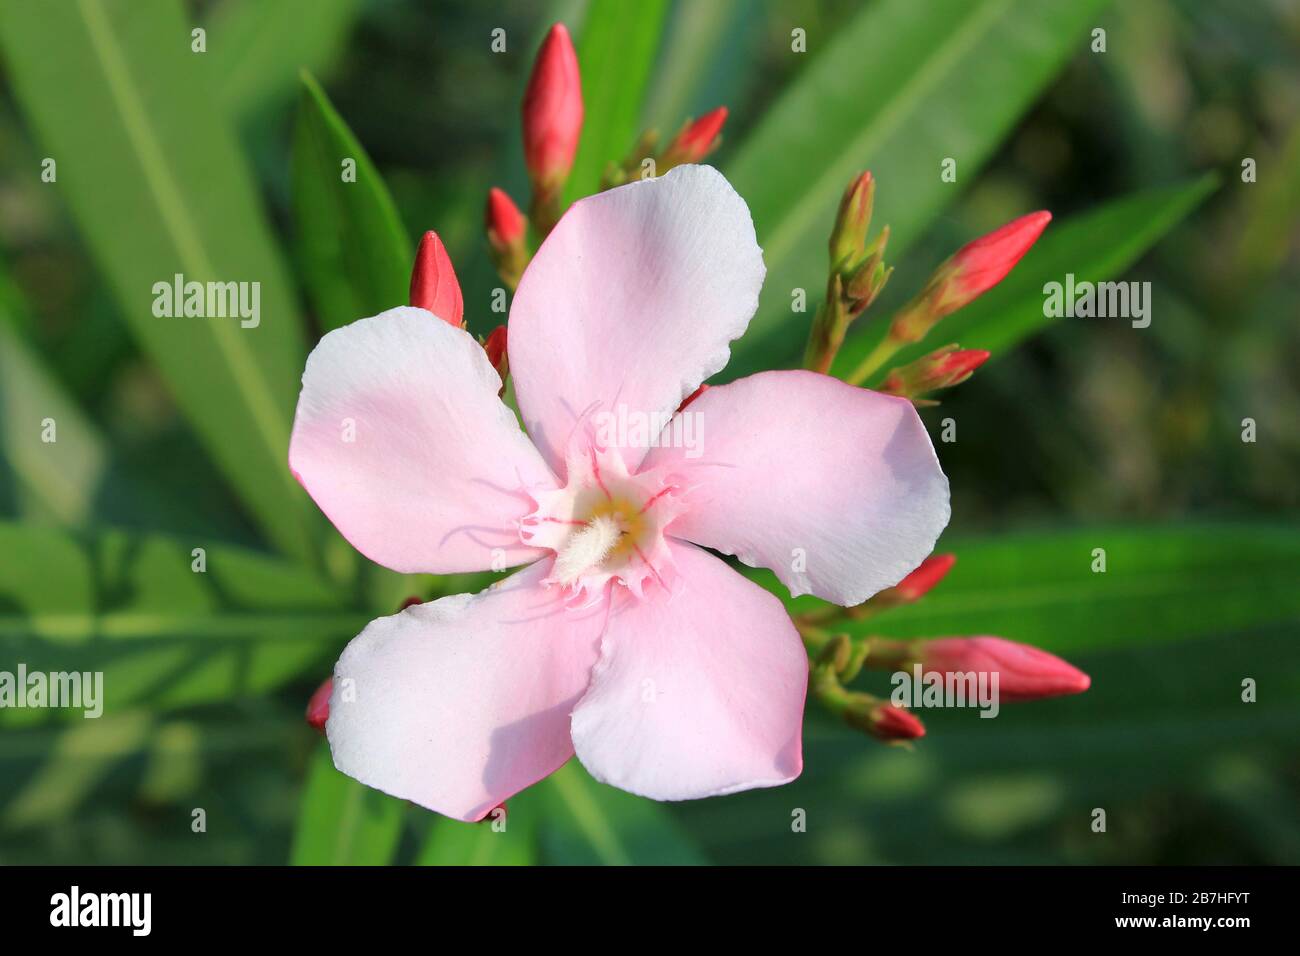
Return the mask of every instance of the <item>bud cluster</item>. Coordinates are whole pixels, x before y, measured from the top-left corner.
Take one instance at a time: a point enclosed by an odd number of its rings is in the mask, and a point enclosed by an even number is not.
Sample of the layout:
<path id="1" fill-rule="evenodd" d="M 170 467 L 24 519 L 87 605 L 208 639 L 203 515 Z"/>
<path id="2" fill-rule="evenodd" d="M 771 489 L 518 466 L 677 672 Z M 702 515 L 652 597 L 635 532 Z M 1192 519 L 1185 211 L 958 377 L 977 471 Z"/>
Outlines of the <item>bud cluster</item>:
<path id="1" fill-rule="evenodd" d="M 900 705 L 848 687 L 864 669 L 900 672 L 915 670 L 922 675 L 997 675 L 996 690 L 1002 701 L 1025 701 L 1084 692 L 1091 685 L 1089 676 L 1067 662 L 1041 649 L 993 636 L 903 640 L 829 632 L 825 626 L 867 619 L 887 610 L 920 600 L 945 577 L 956 561 L 952 554 L 933 555 L 894 587 L 881 592 L 865 603 L 847 610 L 832 606 L 798 616 L 795 621 L 812 655 L 809 683 L 810 694 L 851 726 L 885 742 L 905 742 L 925 735 L 924 724 Z"/>
<path id="2" fill-rule="evenodd" d="M 884 256 L 890 229 L 886 225 L 870 243 L 868 237 L 874 202 L 875 182 L 869 171 L 864 171 L 852 180 L 843 194 L 829 242 L 830 267 L 825 298 L 814 317 L 805 354 L 804 367 L 827 374 L 851 323 L 866 310 L 882 291 L 892 272 L 884 263 Z"/>

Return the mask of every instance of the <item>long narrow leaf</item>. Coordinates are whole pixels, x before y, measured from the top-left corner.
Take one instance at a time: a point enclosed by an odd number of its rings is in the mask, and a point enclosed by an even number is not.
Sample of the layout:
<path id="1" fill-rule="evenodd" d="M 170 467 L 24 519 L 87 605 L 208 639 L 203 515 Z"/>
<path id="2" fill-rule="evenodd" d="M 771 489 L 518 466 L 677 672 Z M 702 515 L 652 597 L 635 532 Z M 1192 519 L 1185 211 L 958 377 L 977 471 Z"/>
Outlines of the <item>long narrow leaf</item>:
<path id="1" fill-rule="evenodd" d="M 384 181 L 361 146 L 313 77 L 304 72 L 293 150 L 293 203 L 300 263 L 321 322 L 329 330 L 407 302 L 413 247 Z"/>
<path id="2" fill-rule="evenodd" d="M 328 747 L 323 741 L 314 755 L 302 800 L 291 856 L 292 865 L 383 865 L 390 862 L 398 844 L 402 828 L 404 803 L 366 786 L 335 770 Z"/>
<path id="3" fill-rule="evenodd" d="M 58 168 L 57 184 L 137 339 L 162 373 L 211 454 L 273 542 L 290 554 L 308 556 L 313 516 L 285 464 L 285 453 L 304 352 L 296 305 L 247 168 L 221 113 L 207 95 L 180 5 L 169 0 L 125 4 L 80 0 L 45 4 L 0 5 L 0 40 L 15 95 Z M 246 319 L 226 304 L 227 317 L 185 317 L 183 303 L 174 302 L 168 318 L 159 291 L 179 275 L 189 282 L 247 283 Z M 257 317 L 252 316 L 253 288 L 258 294 Z"/>

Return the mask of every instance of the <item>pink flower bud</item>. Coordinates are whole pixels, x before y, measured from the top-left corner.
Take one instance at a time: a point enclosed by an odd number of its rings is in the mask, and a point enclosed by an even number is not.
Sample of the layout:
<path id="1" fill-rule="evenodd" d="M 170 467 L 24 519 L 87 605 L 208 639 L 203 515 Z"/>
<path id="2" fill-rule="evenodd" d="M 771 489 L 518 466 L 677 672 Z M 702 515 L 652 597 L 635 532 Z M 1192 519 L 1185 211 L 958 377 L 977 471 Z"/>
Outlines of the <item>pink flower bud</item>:
<path id="1" fill-rule="evenodd" d="M 992 636 L 980 636 L 967 638 L 944 638 L 918 642 L 912 653 L 926 671 L 944 672 L 999 673 L 999 696 L 1006 701 L 1029 700 L 1083 692 L 1091 686 L 1089 676 L 1058 657 L 1035 647 Z"/>
<path id="2" fill-rule="evenodd" d="M 719 135 L 728 115 L 726 106 L 721 106 L 686 125 L 669 145 L 660 161 L 660 166 L 667 168 L 682 164 L 699 162 L 715 149 L 720 140 Z"/>
<path id="3" fill-rule="evenodd" d="M 535 188 L 540 191 L 554 190 L 567 178 L 575 157 L 584 116 L 578 60 L 568 32 L 563 24 L 555 24 L 546 37 L 537 56 L 523 102 L 523 136 L 526 165 Z"/>
<path id="4" fill-rule="evenodd" d="M 461 289 L 445 247 L 435 232 L 429 231 L 424 234 L 418 250 L 410 284 L 409 300 L 411 305 L 425 309 L 449 324 L 460 328 L 463 318 L 463 301 Z"/>
<path id="5" fill-rule="evenodd" d="M 527 221 L 511 198 L 501 189 L 494 187 L 489 191 L 485 217 L 487 236 L 492 248 L 499 253 L 507 253 L 517 244 L 523 242 L 526 233 Z"/>
<path id="6" fill-rule="evenodd" d="M 957 557 L 952 554 L 935 554 L 925 559 L 921 565 L 903 579 L 894 589 L 900 598 L 909 603 L 918 600 L 932 589 L 944 578 L 955 563 Z"/>
<path id="7" fill-rule="evenodd" d="M 883 392 L 903 397 L 913 398 L 935 390 L 952 387 L 968 379 L 978 367 L 988 360 L 991 353 L 981 350 L 961 350 L 955 345 L 949 345 L 935 351 L 907 365 L 891 370 L 879 390 Z"/>
<path id="8" fill-rule="evenodd" d="M 305 714 L 308 724 L 317 730 L 323 733 L 330 713 L 330 702 L 333 686 L 332 677 L 326 679 L 310 697 Z"/>

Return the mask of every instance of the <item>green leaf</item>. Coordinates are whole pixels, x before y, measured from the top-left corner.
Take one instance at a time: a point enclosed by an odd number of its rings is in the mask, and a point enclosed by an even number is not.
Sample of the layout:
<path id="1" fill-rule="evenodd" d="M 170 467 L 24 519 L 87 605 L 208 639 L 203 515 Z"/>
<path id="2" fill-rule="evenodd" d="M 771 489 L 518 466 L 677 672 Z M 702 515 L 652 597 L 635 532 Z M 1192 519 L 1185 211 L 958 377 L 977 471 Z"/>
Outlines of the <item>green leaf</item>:
<path id="1" fill-rule="evenodd" d="M 1216 186 L 1216 177 L 1212 174 L 1188 182 L 1144 191 L 1112 201 L 1099 208 L 1059 224 L 1050 225 L 1044 235 L 1002 283 L 966 307 L 945 318 L 924 342 L 910 346 L 889 363 L 891 367 L 908 361 L 944 343 L 957 342 L 965 348 L 983 349 L 996 353 L 1005 352 L 1055 320 L 1044 314 L 1044 286 L 1049 282 L 1064 282 L 1066 273 L 1073 273 L 1076 282 L 1109 280 L 1118 277 L 1199 205 Z M 888 328 L 886 322 L 867 322 L 865 332 L 846 341 L 834 368 L 836 374 L 850 372 Z"/>
<path id="2" fill-rule="evenodd" d="M 20 513 L 29 518 L 67 524 L 79 524 L 91 518 L 96 492 L 107 467 L 108 454 L 98 429 L 79 409 L 17 332 L 21 321 L 11 314 L 17 303 L 14 294 L 0 297 L 0 453 L 0 472 L 11 471 Z"/>
<path id="3" fill-rule="evenodd" d="M 107 4 L 101 0 L 0 6 L 0 40 L 14 94 L 58 168 L 58 186 L 136 338 L 163 375 L 212 456 L 270 538 L 280 548 L 299 557 L 308 556 L 315 517 L 284 462 L 304 354 L 299 318 L 289 282 L 245 163 L 219 109 L 207 94 L 196 55 L 190 52 L 190 26 L 178 3 Z M 169 284 L 178 273 L 190 282 L 258 282 L 260 321 L 245 328 L 241 317 L 155 317 L 156 284 Z"/>
<path id="4" fill-rule="evenodd" d="M 360 0 L 278 0 L 272 4 L 253 0 L 229 0 L 217 8 L 210 24 L 207 57 L 215 79 L 214 88 L 220 103 L 238 122 L 245 122 L 292 95 L 302 68 L 318 72 L 329 66 L 343 50 L 348 33 L 359 12 Z"/>
<path id="5" fill-rule="evenodd" d="M 959 184 L 971 183 L 1007 133 L 1073 54 L 1085 52 L 1086 27 L 1093 25 L 1106 0 L 1012 2 L 1008 0 L 883 0 L 866 8 L 834 38 L 809 36 L 811 63 L 783 94 L 726 169 L 731 182 L 750 205 L 769 271 L 760 307 L 727 372 L 733 377 L 757 370 L 772 353 L 793 358 L 806 335 L 808 316 L 790 312 L 791 289 L 802 288 L 816 296 L 824 285 L 827 266 L 826 242 L 840 195 L 853 174 L 871 168 L 878 182 L 874 221 L 891 225 L 890 253 L 897 260 L 963 187 L 940 180 L 940 164 L 946 157 L 956 158 Z"/>
<path id="6" fill-rule="evenodd" d="M 956 552 L 959 561 L 940 585 L 920 601 L 868 621 L 846 624 L 845 631 L 911 637 L 992 634 L 1066 653 L 1138 643 L 1172 642 L 1266 626 L 1292 626 L 1300 622 L 1300 535 L 1294 527 L 1246 524 L 1093 528 L 942 541 L 938 550 Z M 781 596 L 783 589 L 767 571 L 750 573 Z M 783 596 L 794 610 L 820 604 L 808 596 L 791 601 Z M 1105 572 L 1093 572 L 1097 548 L 1105 551 Z"/>
<path id="7" fill-rule="evenodd" d="M 704 863 L 703 857 L 663 807 L 654 802 L 594 781 L 576 760 L 572 760 L 540 785 L 547 801 L 547 812 L 541 823 L 542 846 L 545 862 L 569 865 L 694 865 Z"/>
<path id="8" fill-rule="evenodd" d="M 264 693 L 302 674 L 327 675 L 332 656 L 365 626 L 369 615 L 347 609 L 333 589 L 304 568 L 246 550 L 204 541 L 181 541 L 157 535 L 108 531 L 84 535 L 27 525 L 0 523 L 0 554 L 22 556 L 22 560 L 0 563 L 0 660 L 23 661 L 30 671 L 103 671 L 104 713 L 115 713 L 143 701 L 162 709 Z M 80 718 L 81 710 L 0 710 L 0 724 L 14 724 L 50 718 Z M 205 571 L 196 571 L 194 548 L 204 548 Z"/>
<path id="9" fill-rule="evenodd" d="M 328 745 L 322 742 L 314 755 L 302 800 L 290 859 L 291 865 L 384 865 L 390 862 L 396 850 L 401 833 L 405 803 L 364 785 L 334 769 Z"/>
<path id="10" fill-rule="evenodd" d="M 433 820 L 416 860 L 417 865 L 442 866 L 523 866 L 536 864 L 538 860 L 538 827 L 544 808 L 542 799 L 532 791 L 526 791 L 511 798 L 504 818 L 490 816 L 481 822 L 466 823 L 431 813 Z"/>
<path id="11" fill-rule="evenodd" d="M 633 5 L 612 0 L 594 0 L 586 15 L 576 49 L 581 71 L 585 116 L 580 144 L 565 192 L 569 202 L 598 190 L 607 162 L 622 160 L 639 135 L 642 105 L 651 76 L 668 7 L 666 0 L 644 0 Z"/>
<path id="12" fill-rule="evenodd" d="M 752 7 L 743 0 L 716 0 L 708 3 L 687 3 L 675 5 L 663 40 L 661 58 L 654 71 L 654 81 L 648 90 L 643 125 L 670 136 L 688 116 L 699 116 L 716 107 L 737 102 L 747 81 L 761 66 L 754 42 L 761 34 L 763 21 L 750 15 Z"/>
<path id="13" fill-rule="evenodd" d="M 312 75 L 303 72 L 301 98 L 293 145 L 293 200 L 298 255 L 312 299 L 324 327 L 329 330 L 407 303 L 413 255 L 412 245 L 384 181 L 365 152 Z M 344 181 L 344 162 L 355 162 L 355 181 Z"/>

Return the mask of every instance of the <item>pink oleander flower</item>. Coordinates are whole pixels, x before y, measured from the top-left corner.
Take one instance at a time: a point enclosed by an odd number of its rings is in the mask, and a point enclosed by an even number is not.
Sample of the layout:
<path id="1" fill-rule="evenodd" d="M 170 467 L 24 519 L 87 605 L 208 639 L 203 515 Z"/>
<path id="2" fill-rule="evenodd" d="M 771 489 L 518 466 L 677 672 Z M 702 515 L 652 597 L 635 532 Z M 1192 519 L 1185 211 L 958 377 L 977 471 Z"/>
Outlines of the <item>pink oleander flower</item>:
<path id="1" fill-rule="evenodd" d="M 688 165 L 577 201 L 559 221 L 522 276 L 508 319 L 508 362 L 526 435 L 498 395 L 502 381 L 473 337 L 418 308 L 397 308 L 328 333 L 308 359 L 288 453 L 293 473 L 343 535 L 367 557 L 398 572 L 445 574 L 526 565 L 480 594 L 445 597 L 374 621 L 349 644 L 336 666 L 327 732 L 336 766 L 364 783 L 461 820 L 474 820 L 576 756 L 598 780 L 662 801 L 702 797 L 788 783 L 802 771 L 801 729 L 809 666 L 801 640 L 781 602 L 705 548 L 772 569 L 789 590 L 852 606 L 897 583 L 928 556 L 949 515 L 948 483 L 912 404 L 808 371 L 767 371 L 703 391 L 669 421 L 706 378 L 721 370 L 755 310 L 765 271 L 748 208 L 716 169 Z M 673 441 L 683 416 L 692 416 L 694 442 Z M 657 423 L 651 428 L 607 428 L 610 421 Z"/>

